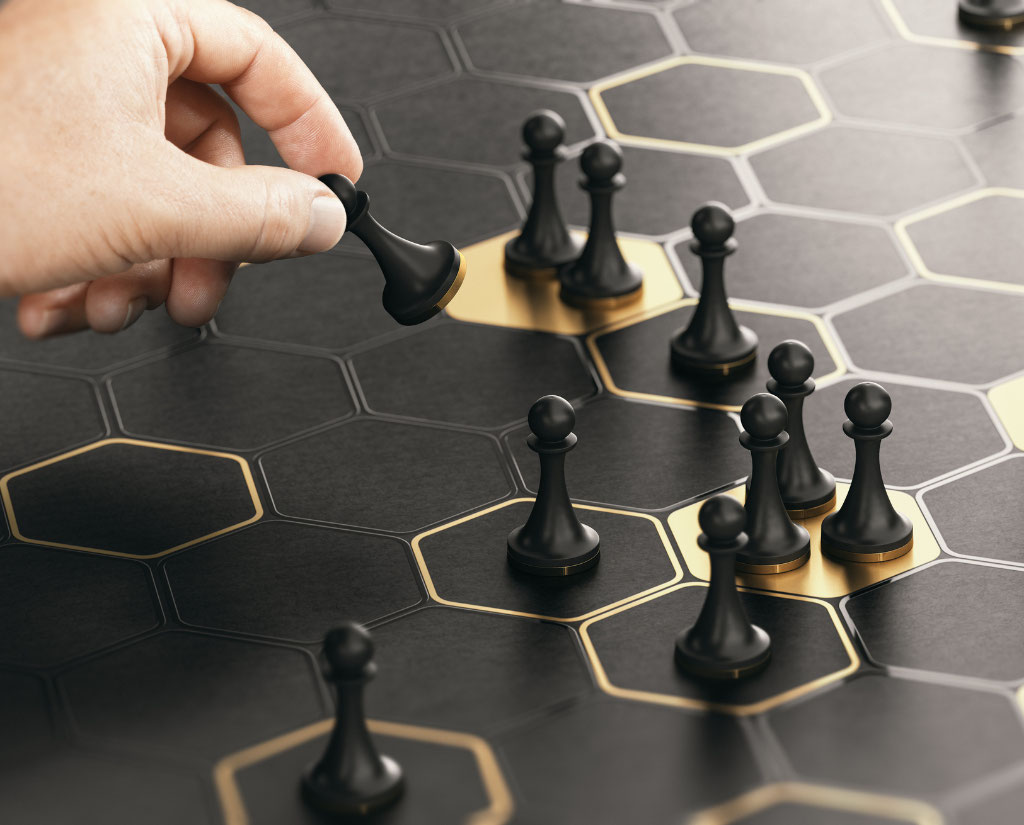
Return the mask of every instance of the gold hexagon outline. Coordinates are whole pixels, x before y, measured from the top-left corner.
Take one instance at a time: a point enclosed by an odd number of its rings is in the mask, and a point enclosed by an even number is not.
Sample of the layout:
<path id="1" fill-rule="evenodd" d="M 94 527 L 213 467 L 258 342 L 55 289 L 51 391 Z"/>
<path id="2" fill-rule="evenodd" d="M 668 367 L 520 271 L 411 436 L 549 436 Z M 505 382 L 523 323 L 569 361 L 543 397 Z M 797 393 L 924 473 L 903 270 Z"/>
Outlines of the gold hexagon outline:
<path id="1" fill-rule="evenodd" d="M 801 782 L 783 782 L 761 786 L 718 805 L 700 811 L 688 821 L 688 825 L 731 825 L 741 818 L 767 809 L 774 805 L 789 802 L 846 812 L 880 816 L 889 819 L 896 817 L 914 825 L 942 825 L 944 819 L 936 809 L 924 802 L 904 797 Z"/>
<path id="2" fill-rule="evenodd" d="M 646 401 L 652 401 L 680 406 L 705 408 L 729 412 L 738 412 L 742 406 L 721 404 L 623 389 L 617 386 L 597 345 L 597 339 L 629 326 L 635 325 L 675 310 L 696 305 L 699 299 L 689 298 L 625 319 L 589 334 L 586 339 L 587 348 L 594 361 L 600 377 L 609 392 L 620 397 Z M 812 313 L 786 308 L 769 308 L 730 300 L 729 305 L 732 309 L 744 312 L 808 321 L 814 326 L 835 365 L 832 371 L 815 379 L 820 388 L 836 381 L 848 372 L 848 366 L 822 319 Z"/>
<path id="3" fill-rule="evenodd" d="M 108 438 L 77 448 L 7 474 L 0 479 L 0 493 L 13 537 L 20 541 L 37 545 L 88 552 L 102 555 L 135 559 L 149 559 L 158 558 L 199 543 L 242 528 L 263 518 L 264 512 L 248 462 L 240 456 L 230 453 L 141 440 L 130 438 Z M 9 482 L 20 476 L 79 455 L 113 444 L 126 444 L 140 447 L 210 456 L 230 460 L 239 465 L 254 508 L 254 515 L 248 519 L 153 554 L 143 555 L 50 541 L 28 537 L 20 532 L 9 487 Z"/>
<path id="4" fill-rule="evenodd" d="M 892 0 L 880 0 L 881 6 L 902 39 L 915 44 L 976 51 L 984 51 L 1008 55 L 1015 55 L 1024 54 L 1024 47 L 993 44 L 986 44 L 975 41 L 929 35 L 923 35 L 912 31 Z"/>
<path id="5" fill-rule="evenodd" d="M 663 524 L 657 519 L 647 514 L 627 511 L 595 505 L 573 504 L 574 509 L 595 511 L 647 520 L 655 526 L 658 536 L 675 572 L 673 578 L 640 592 L 574 617 L 565 618 L 444 599 L 438 593 L 432 579 L 420 545 L 421 541 L 435 534 L 515 504 L 535 502 L 533 498 L 521 497 L 499 503 L 420 533 L 411 542 L 413 553 L 430 598 L 444 605 L 494 614 L 515 616 L 567 624 L 586 620 L 616 608 L 620 608 L 646 596 L 652 596 L 682 581 L 685 574 L 679 559 L 674 551 Z"/>
<path id="6" fill-rule="evenodd" d="M 496 758 L 488 743 L 477 736 L 456 731 L 370 719 L 367 723 L 371 733 L 469 750 L 474 757 L 483 786 L 490 803 L 487 808 L 474 812 L 467 821 L 468 825 L 503 825 L 510 819 L 515 808 L 512 797 Z M 330 731 L 334 724 L 334 718 L 328 718 L 228 755 L 217 762 L 213 770 L 214 783 L 226 825 L 249 825 L 250 820 L 235 777 L 240 770 L 306 743 Z"/>
<path id="7" fill-rule="evenodd" d="M 665 706 L 721 713 L 741 717 L 758 714 L 841 680 L 860 669 L 861 661 L 833 606 L 827 602 L 817 598 L 738 587 L 739 592 L 749 592 L 761 595 L 817 604 L 825 609 L 850 660 L 845 667 L 754 703 L 744 704 L 727 704 L 643 690 L 620 687 L 611 683 L 589 634 L 590 625 L 688 587 L 708 587 L 707 582 L 684 582 L 654 594 L 606 612 L 587 621 L 580 628 L 580 636 L 600 689 L 611 696 Z"/>
<path id="8" fill-rule="evenodd" d="M 984 289 L 1024 293 L 1024 285 L 1004 281 L 938 273 L 929 268 L 909 233 L 909 227 L 946 213 L 991 197 L 1003 197 L 1024 200 L 1024 190 L 1007 187 L 987 187 L 966 193 L 901 218 L 894 225 L 894 230 L 901 246 L 909 257 L 916 272 L 930 281 Z"/>
<path id="9" fill-rule="evenodd" d="M 724 157 L 737 156 L 761 150 L 825 127 L 833 120 L 833 115 L 822 93 L 809 73 L 794 67 L 729 58 L 689 55 L 669 58 L 599 83 L 590 88 L 588 95 L 609 138 L 637 146 L 674 150 L 709 156 Z M 815 119 L 737 146 L 730 147 L 627 134 L 618 129 L 602 97 L 602 92 L 684 65 L 697 65 L 790 77 L 798 79 L 819 115 Z"/>

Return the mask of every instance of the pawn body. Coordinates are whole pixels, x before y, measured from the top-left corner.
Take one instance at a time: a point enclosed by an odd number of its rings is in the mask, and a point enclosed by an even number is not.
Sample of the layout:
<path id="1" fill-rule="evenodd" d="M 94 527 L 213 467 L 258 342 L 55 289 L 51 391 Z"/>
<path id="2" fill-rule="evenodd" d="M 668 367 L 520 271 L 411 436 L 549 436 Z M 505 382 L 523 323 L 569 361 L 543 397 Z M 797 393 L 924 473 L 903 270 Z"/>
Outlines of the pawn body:
<path id="1" fill-rule="evenodd" d="M 600 538 L 596 531 L 579 521 L 568 495 L 564 472 L 565 454 L 575 446 L 577 438 L 572 431 L 575 421 L 574 411 L 568 402 L 557 396 L 544 396 L 535 403 L 529 413 L 530 434 L 527 445 L 538 454 L 540 462 L 540 479 L 536 500 L 526 523 L 510 532 L 507 541 L 507 558 L 510 565 L 520 571 L 543 576 L 567 576 L 584 572 L 598 563 L 600 552 Z"/>
<path id="2" fill-rule="evenodd" d="M 706 380 L 723 380 L 749 369 L 755 361 L 759 339 L 752 330 L 738 324 L 728 304 L 724 283 L 724 260 L 736 250 L 737 244 L 732 235 L 735 225 L 729 210 L 722 204 L 713 202 L 704 205 L 694 213 L 691 224 L 695 239 L 689 249 L 702 260 L 703 277 L 700 298 L 688 325 L 673 336 L 670 345 L 672 366 L 680 372 Z"/>
<path id="3" fill-rule="evenodd" d="M 958 7 L 959 20 L 964 24 L 983 29 L 1007 31 L 1024 22 L 1024 0 L 959 0 Z"/>
<path id="4" fill-rule="evenodd" d="M 841 508 L 823 520 L 821 530 L 822 550 L 829 555 L 846 561 L 875 562 L 892 560 L 908 553 L 913 548 L 913 524 L 910 519 L 896 511 L 888 497 L 880 469 L 880 442 L 893 432 L 893 424 L 887 419 L 891 409 L 891 399 L 883 387 L 871 382 L 863 382 L 851 388 L 846 397 L 845 408 L 848 419 L 843 425 L 844 433 L 855 441 L 856 461 L 850 489 Z"/>
<path id="5" fill-rule="evenodd" d="M 742 505 L 731 497 L 722 495 L 710 499 L 702 506 L 699 516 L 702 531 L 697 543 L 710 557 L 711 573 L 705 602 L 695 624 L 681 632 L 676 639 L 675 660 L 678 667 L 686 672 L 706 678 L 735 679 L 754 674 L 766 666 L 771 656 L 771 639 L 763 629 L 751 623 L 741 603 L 735 581 L 735 562 L 737 554 L 743 551 L 748 540 L 743 530 L 746 515 Z"/>

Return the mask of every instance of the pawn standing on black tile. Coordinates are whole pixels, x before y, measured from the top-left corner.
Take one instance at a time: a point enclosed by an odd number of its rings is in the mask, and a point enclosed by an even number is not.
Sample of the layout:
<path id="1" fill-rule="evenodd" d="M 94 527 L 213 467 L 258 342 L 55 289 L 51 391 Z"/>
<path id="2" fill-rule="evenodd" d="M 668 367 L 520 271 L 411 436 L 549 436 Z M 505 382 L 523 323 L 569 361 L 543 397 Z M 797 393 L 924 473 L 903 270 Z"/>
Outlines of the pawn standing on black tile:
<path id="1" fill-rule="evenodd" d="M 540 456 L 540 479 L 536 500 L 526 524 L 509 532 L 507 543 L 508 564 L 521 571 L 545 576 L 566 576 L 580 573 L 594 566 L 599 561 L 600 539 L 595 530 L 579 521 L 567 491 L 564 468 L 566 453 L 576 445 L 578 439 L 572 431 L 575 424 L 575 413 L 570 403 L 557 395 L 548 395 L 539 399 L 529 410 L 528 423 L 532 434 L 527 439 L 528 446 Z"/>
<path id="2" fill-rule="evenodd" d="M 821 530 L 822 550 L 830 556 L 849 561 L 876 562 L 898 558 L 911 550 L 913 545 L 913 525 L 910 519 L 897 512 L 890 501 L 884 485 L 880 467 L 880 442 L 892 433 L 894 427 L 887 417 L 891 411 L 891 398 L 884 388 L 874 382 L 862 382 L 851 388 L 846 396 L 844 406 L 848 420 L 843 424 L 844 433 L 855 441 L 856 461 L 850 489 L 840 509 L 823 520 Z"/>
<path id="3" fill-rule="evenodd" d="M 622 164 L 621 149 L 609 140 L 597 140 L 589 145 L 581 155 L 580 165 L 585 177 L 580 186 L 591 195 L 591 217 L 588 237 L 580 257 L 560 271 L 559 278 L 561 283 L 560 296 L 565 303 L 578 308 L 609 309 L 639 300 L 642 294 L 643 274 L 639 268 L 624 259 L 616 238 L 612 214 L 612 197 L 625 185 L 625 177 L 620 171 Z"/>
<path id="4" fill-rule="evenodd" d="M 754 674 L 768 663 L 771 653 L 771 639 L 763 629 L 751 623 L 741 603 L 735 582 L 736 555 L 744 551 L 748 538 L 743 531 L 746 513 L 742 505 L 730 496 L 720 495 L 710 499 L 701 506 L 698 519 L 702 531 L 697 543 L 710 557 L 710 579 L 704 604 L 695 624 L 680 633 L 676 640 L 675 661 L 680 668 L 692 674 L 708 678 L 733 679 Z"/>
<path id="5" fill-rule="evenodd" d="M 564 158 L 565 123 L 557 113 L 549 110 L 541 110 L 532 114 L 523 125 L 522 134 L 528 149 L 523 156 L 532 166 L 533 194 L 531 206 L 521 233 L 505 245 L 505 268 L 509 275 L 528 280 L 549 280 L 556 277 L 559 268 L 575 260 L 580 256 L 584 243 L 570 234 L 558 206 L 555 188 L 555 168 Z"/>
<path id="6" fill-rule="evenodd" d="M 708 380 L 724 380 L 750 367 L 756 359 L 758 339 L 753 331 L 737 323 L 728 304 L 724 283 L 724 259 L 738 248 L 733 235 L 735 223 L 727 207 L 722 203 L 710 202 L 699 208 L 692 217 L 691 226 L 695 239 L 690 246 L 691 251 L 701 258 L 703 273 L 700 299 L 687 327 L 676 332 L 671 341 L 671 363 L 680 372 Z"/>
<path id="7" fill-rule="evenodd" d="M 779 451 L 785 449 L 790 438 L 785 431 L 787 423 L 786 407 L 778 398 L 767 393 L 758 393 L 748 399 L 741 409 L 741 421 L 745 431 L 740 434 L 740 444 L 751 452 L 752 467 L 745 505 L 747 516 L 746 532 L 749 540 L 746 548 L 738 553 L 738 569 L 744 572 L 763 574 L 787 572 L 804 564 L 810 556 L 810 539 L 807 531 L 793 522 L 787 513 L 780 494 L 776 468 Z"/>
<path id="8" fill-rule="evenodd" d="M 377 671 L 373 660 L 373 643 L 366 629 L 351 621 L 330 631 L 324 639 L 325 678 L 334 685 L 336 694 L 336 720 L 326 749 L 320 760 L 305 771 L 302 780 L 302 796 L 312 808 L 329 816 L 365 815 L 380 810 L 396 801 L 404 790 L 403 773 L 398 764 L 388 757 L 379 754 L 370 737 L 364 716 L 363 689 Z"/>
<path id="9" fill-rule="evenodd" d="M 814 358 L 810 349 L 800 341 L 786 340 L 774 347 L 768 358 L 768 368 L 772 377 L 767 383 L 767 390 L 782 400 L 786 407 L 788 415 L 787 432 L 790 438 L 786 448 L 779 453 L 777 464 L 777 475 L 783 502 L 791 518 L 800 519 L 809 518 L 829 511 L 834 507 L 836 486 L 834 476 L 816 465 L 807 440 L 803 418 L 804 399 L 815 391 L 815 383 L 811 376 L 814 369 Z"/>

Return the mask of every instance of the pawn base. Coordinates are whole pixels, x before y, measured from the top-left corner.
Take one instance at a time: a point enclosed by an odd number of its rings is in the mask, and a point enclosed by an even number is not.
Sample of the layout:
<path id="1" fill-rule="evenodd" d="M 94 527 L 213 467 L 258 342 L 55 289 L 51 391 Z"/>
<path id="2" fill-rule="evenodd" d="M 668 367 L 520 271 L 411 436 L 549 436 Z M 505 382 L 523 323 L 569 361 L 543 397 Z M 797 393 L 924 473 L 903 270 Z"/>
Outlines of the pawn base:
<path id="1" fill-rule="evenodd" d="M 559 295 L 560 299 L 567 305 L 577 309 L 595 311 L 609 311 L 638 302 L 643 296 L 642 283 L 635 291 L 616 296 L 606 297 L 589 297 L 579 296 L 567 293 L 563 287 Z"/>
<path id="2" fill-rule="evenodd" d="M 642 296 L 643 274 L 638 266 L 623 261 L 626 270 L 616 274 L 614 281 L 617 287 L 611 288 L 589 284 L 585 272 L 581 272 L 575 264 L 562 269 L 559 275 L 561 286 L 559 294 L 560 299 L 568 305 L 579 309 L 602 310 L 612 309 L 627 305 L 639 300 Z"/>
<path id="3" fill-rule="evenodd" d="M 758 546 L 753 538 L 749 540 L 746 550 L 737 554 L 736 569 L 740 572 L 763 574 L 780 573 L 795 569 L 806 563 L 810 555 L 810 537 L 805 528 L 790 523 L 786 531 L 788 547 L 777 547 L 782 541 L 781 536 L 775 543 L 774 552 L 763 552 L 758 550 Z"/>
<path id="4" fill-rule="evenodd" d="M 705 381 L 727 380 L 743 374 L 753 366 L 756 360 L 758 341 L 756 334 L 748 328 L 740 326 L 741 336 L 735 347 L 727 351 L 711 354 L 689 344 L 685 339 L 685 329 L 673 336 L 670 346 L 672 367 L 679 372 Z"/>
<path id="5" fill-rule="evenodd" d="M 707 679 L 726 680 L 736 680 L 756 674 L 767 666 L 771 656 L 771 639 L 761 627 L 751 625 L 752 634 L 746 641 L 721 656 L 710 655 L 693 642 L 693 628 L 686 629 L 677 637 L 675 647 L 675 661 L 678 668 L 689 674 Z"/>
<path id="6" fill-rule="evenodd" d="M 913 548 L 913 525 L 909 518 L 897 513 L 898 527 L 886 541 L 869 544 L 858 543 L 839 535 L 834 527 L 838 513 L 828 517 L 822 522 L 821 533 L 821 546 L 824 553 L 834 558 L 849 561 L 873 563 L 892 560 L 907 554 Z"/>
<path id="7" fill-rule="evenodd" d="M 320 813 L 335 817 L 354 816 L 365 816 L 381 810 L 395 803 L 404 792 L 404 778 L 400 766 L 389 757 L 381 756 L 381 772 L 360 788 L 348 786 L 331 786 L 317 772 L 317 765 L 312 766 L 304 772 L 301 783 L 302 797 L 309 806 Z"/>
<path id="8" fill-rule="evenodd" d="M 1024 0 L 997 0 L 997 2 L 975 2 L 971 0 L 960 0 L 958 7 L 960 21 L 966 25 L 989 29 L 999 29 L 1007 31 L 1024 22 Z"/>
<path id="9" fill-rule="evenodd" d="M 521 527 L 510 532 L 507 542 L 507 559 L 510 566 L 517 570 L 534 575 L 554 577 L 576 575 L 592 568 L 598 563 L 600 556 L 600 538 L 596 531 L 586 525 L 581 525 L 580 535 L 568 541 L 559 540 L 558 555 L 539 551 L 535 542 L 523 542 Z"/>
<path id="10" fill-rule="evenodd" d="M 851 551 L 829 545 L 823 538 L 822 549 L 825 554 L 838 560 L 862 563 L 873 563 L 889 561 L 902 557 L 913 549 L 913 536 L 910 540 L 902 546 L 887 551 L 877 552 Z"/>
<path id="11" fill-rule="evenodd" d="M 417 325 L 429 319 L 445 308 L 455 296 L 464 281 L 468 269 L 467 258 L 456 249 L 445 242 L 436 242 L 428 245 L 441 252 L 447 246 L 452 257 L 449 269 L 432 294 L 402 294 L 390 284 L 385 287 L 383 301 L 384 309 L 399 323 L 406 326 Z"/>
<path id="12" fill-rule="evenodd" d="M 520 237 L 515 237 L 505 245 L 504 264 L 506 272 L 511 277 L 532 282 L 550 281 L 556 278 L 561 268 L 579 258 L 584 244 L 579 239 L 571 237 L 566 247 L 546 256 L 531 254 L 521 249 L 519 243 Z"/>
<path id="13" fill-rule="evenodd" d="M 818 504 L 811 504 L 801 503 L 792 507 L 787 503 L 787 513 L 791 519 L 798 520 L 802 520 L 809 519 L 828 512 L 835 508 L 836 500 L 836 495 L 833 493 L 828 499 Z"/>
<path id="14" fill-rule="evenodd" d="M 755 561 L 749 562 L 736 561 L 736 571 L 740 573 L 746 573 L 760 575 L 768 575 L 788 572 L 796 569 L 802 566 L 809 560 L 810 554 L 808 549 L 808 552 L 795 559 L 785 562 L 776 563 Z"/>

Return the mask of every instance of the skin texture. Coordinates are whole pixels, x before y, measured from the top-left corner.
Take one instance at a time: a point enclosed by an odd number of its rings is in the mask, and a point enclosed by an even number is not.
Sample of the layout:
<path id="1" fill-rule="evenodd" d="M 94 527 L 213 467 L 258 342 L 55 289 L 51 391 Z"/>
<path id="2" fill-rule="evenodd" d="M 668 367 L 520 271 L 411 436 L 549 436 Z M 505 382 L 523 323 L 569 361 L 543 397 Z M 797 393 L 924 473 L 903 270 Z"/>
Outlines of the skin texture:
<path id="1" fill-rule="evenodd" d="M 363 169 L 359 151 L 336 106 L 293 50 L 259 17 L 224 0 L 10 0 L 0 5 L 0 96 L 4 113 L 0 139 L 0 297 L 22 295 L 17 320 L 28 337 L 43 337 L 87 328 L 114 333 L 163 303 L 173 320 L 191 327 L 212 319 L 239 261 L 257 262 L 322 251 L 335 245 L 346 229 L 340 202 L 315 177 L 334 171 L 356 180 Z M 225 98 L 209 84 L 216 84 L 268 133 L 290 169 L 245 166 L 237 119 Z"/>

